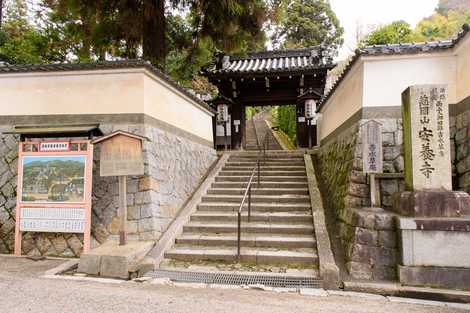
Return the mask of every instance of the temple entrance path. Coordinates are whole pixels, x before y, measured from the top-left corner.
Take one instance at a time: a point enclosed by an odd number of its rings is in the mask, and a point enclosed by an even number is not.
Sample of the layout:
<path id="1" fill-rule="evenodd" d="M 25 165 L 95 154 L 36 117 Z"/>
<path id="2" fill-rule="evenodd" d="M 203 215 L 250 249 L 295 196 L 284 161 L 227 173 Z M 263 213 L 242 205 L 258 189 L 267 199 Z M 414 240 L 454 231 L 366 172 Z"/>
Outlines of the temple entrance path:
<path id="1" fill-rule="evenodd" d="M 263 111 L 256 114 L 250 119 L 246 121 L 246 127 L 245 150 L 259 150 L 259 146 L 263 146 L 263 141 L 266 137 L 267 143 L 267 150 L 283 150 L 283 148 L 274 135 L 272 131 L 268 126 L 267 120 L 271 120 L 272 118 L 271 114 L 267 111 Z"/>
<path id="2" fill-rule="evenodd" d="M 258 157 L 258 152 L 245 152 L 233 153 L 223 167 L 197 209 L 183 229 L 183 234 L 176 238 L 175 246 L 165 253 L 165 259 L 159 268 L 167 270 L 239 271 L 303 275 L 307 277 L 318 278 L 318 258 L 304 157 L 301 152 L 278 151 L 269 151 L 265 162 L 261 166 L 260 183 L 258 187 L 258 178 L 255 174 L 252 190 L 252 206 L 251 221 L 247 218 L 247 202 L 242 212 L 241 231 L 241 247 L 240 262 L 237 261 L 237 213 L 253 169 Z"/>

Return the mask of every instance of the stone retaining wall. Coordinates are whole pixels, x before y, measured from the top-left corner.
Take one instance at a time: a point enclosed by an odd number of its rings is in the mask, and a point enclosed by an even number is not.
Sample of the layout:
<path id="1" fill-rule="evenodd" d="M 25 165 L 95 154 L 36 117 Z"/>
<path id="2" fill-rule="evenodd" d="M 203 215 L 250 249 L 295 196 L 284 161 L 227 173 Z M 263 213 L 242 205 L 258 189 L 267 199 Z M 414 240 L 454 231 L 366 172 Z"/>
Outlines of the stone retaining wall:
<path id="1" fill-rule="evenodd" d="M 451 159 L 453 163 L 453 173 L 455 174 L 454 189 L 462 190 L 468 193 L 470 192 L 470 148 L 469 144 L 470 134 L 470 109 L 450 117 L 451 155 Z"/>
<path id="2" fill-rule="evenodd" d="M 382 208 L 370 208 L 370 194 L 367 176 L 363 173 L 361 131 L 361 125 L 368 120 L 362 119 L 332 139 L 321 147 L 318 157 L 318 162 L 327 210 L 335 211 L 336 223 L 336 235 L 340 240 L 345 253 L 345 260 L 347 269 L 352 278 L 361 279 L 392 280 L 396 279 L 397 249 L 397 235 L 393 221 L 393 214 L 386 210 L 392 206 L 392 194 L 404 189 L 403 178 L 380 179 L 381 198 Z M 391 118 L 387 119 L 374 119 L 382 124 L 384 160 L 384 173 L 401 173 L 403 169 L 402 133 L 401 120 Z"/>
<path id="3" fill-rule="evenodd" d="M 128 177 L 128 227 L 130 239 L 157 240 L 166 229 L 217 157 L 215 151 L 210 145 L 191 140 L 190 136 L 183 136 L 174 131 L 170 131 L 150 122 L 131 123 L 114 119 L 113 122 L 100 122 L 100 128 L 105 135 L 116 130 L 123 130 L 145 136 L 149 139 L 144 145 L 145 176 L 141 177 Z M 0 135 L 0 253 L 13 253 L 14 237 L 18 151 L 18 136 L 8 135 Z M 94 156 L 92 223 L 92 248 L 118 235 L 119 221 L 117 217 L 118 203 L 118 180 L 114 177 L 99 177 L 99 146 L 96 146 Z M 78 234 L 23 233 L 23 253 L 30 255 L 79 256 L 82 250 L 83 236 Z M 0 126 L 1 133 L 11 129 L 11 125 Z"/>

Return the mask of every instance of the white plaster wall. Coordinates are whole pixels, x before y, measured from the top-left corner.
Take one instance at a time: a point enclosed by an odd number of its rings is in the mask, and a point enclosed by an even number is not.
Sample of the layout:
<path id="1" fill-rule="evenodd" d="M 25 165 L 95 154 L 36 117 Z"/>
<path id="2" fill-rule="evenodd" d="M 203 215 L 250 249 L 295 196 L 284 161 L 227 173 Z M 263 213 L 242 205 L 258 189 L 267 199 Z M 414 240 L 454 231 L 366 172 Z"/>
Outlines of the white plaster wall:
<path id="1" fill-rule="evenodd" d="M 322 115 L 321 119 L 318 125 L 319 129 L 319 138 L 322 140 L 357 112 L 361 108 L 363 100 L 363 79 L 364 75 L 363 64 L 360 59 L 353 67 L 346 77 L 341 83 L 325 104 L 320 112 Z"/>
<path id="2" fill-rule="evenodd" d="M 404 90 L 411 85 L 428 84 L 448 84 L 449 90 L 449 103 L 455 103 L 456 99 L 456 59 L 452 54 L 448 53 L 440 54 L 422 54 L 406 56 L 370 57 L 364 58 L 364 90 L 363 107 L 401 106 L 401 95 Z"/>
<path id="3" fill-rule="evenodd" d="M 470 35 L 467 35 L 456 48 L 457 60 L 457 84 L 456 97 L 457 103 L 470 96 Z"/>
<path id="4" fill-rule="evenodd" d="M 199 137 L 212 142 L 212 114 L 201 107 L 191 99 L 145 69 L 121 69 L 113 70 L 37 73 L 0 74 L 0 116 L 30 115 L 85 114 L 105 114 L 144 113 Z"/>
<path id="5" fill-rule="evenodd" d="M 212 115 L 204 109 L 194 104 L 183 95 L 173 92 L 172 87 L 168 88 L 165 82 L 161 82 L 158 77 L 146 76 L 144 79 L 145 92 L 144 103 L 145 112 L 149 115 L 157 119 L 189 132 L 213 143 L 212 120 Z"/>
<path id="6" fill-rule="evenodd" d="M 0 115 L 4 116 L 13 115 L 40 115 L 63 114 L 95 114 L 118 113 L 138 113 L 143 111 L 143 75 L 139 73 L 121 73 L 115 72 L 66 72 L 44 73 L 8 74 L 0 74 Z"/>

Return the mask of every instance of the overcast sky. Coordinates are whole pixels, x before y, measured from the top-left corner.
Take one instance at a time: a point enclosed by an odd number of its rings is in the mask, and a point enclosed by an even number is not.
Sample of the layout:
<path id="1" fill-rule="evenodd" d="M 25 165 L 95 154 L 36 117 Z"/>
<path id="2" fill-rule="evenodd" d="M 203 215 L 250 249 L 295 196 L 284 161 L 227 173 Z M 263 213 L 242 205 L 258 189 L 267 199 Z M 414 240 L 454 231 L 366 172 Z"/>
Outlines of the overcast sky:
<path id="1" fill-rule="evenodd" d="M 339 19 L 342 27 L 345 29 L 344 39 L 345 43 L 339 54 L 338 59 L 342 59 L 346 57 L 354 51 L 356 42 L 357 25 L 364 25 L 364 29 L 369 25 L 386 24 L 398 20 L 404 20 L 413 26 L 423 18 L 432 14 L 437 5 L 438 0 L 330 0 L 331 6 Z"/>

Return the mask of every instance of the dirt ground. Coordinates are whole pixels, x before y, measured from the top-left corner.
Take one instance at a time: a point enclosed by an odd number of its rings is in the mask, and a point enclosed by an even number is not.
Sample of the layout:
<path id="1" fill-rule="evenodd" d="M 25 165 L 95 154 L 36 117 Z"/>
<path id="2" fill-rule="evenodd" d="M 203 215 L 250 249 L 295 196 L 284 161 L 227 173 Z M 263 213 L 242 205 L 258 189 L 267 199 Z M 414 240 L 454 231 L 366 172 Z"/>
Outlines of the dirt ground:
<path id="1" fill-rule="evenodd" d="M 348 297 L 338 296 L 318 297 L 287 293 L 279 293 L 256 290 L 193 288 L 158 285 L 147 283 L 125 282 L 118 284 L 60 279 L 43 278 L 44 272 L 61 264 L 64 260 L 53 260 L 33 261 L 28 259 L 0 256 L 0 287 L 1 293 L 0 312 L 114 312 L 166 312 L 170 313 L 227 312 L 245 312 L 262 313 L 266 312 L 293 313 L 311 312 L 348 313 L 384 312 L 391 313 L 399 312 L 432 313 L 469 312 L 455 308 L 390 302 L 386 297 Z"/>

